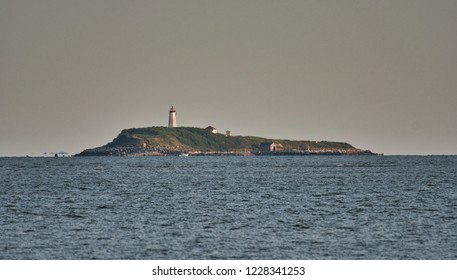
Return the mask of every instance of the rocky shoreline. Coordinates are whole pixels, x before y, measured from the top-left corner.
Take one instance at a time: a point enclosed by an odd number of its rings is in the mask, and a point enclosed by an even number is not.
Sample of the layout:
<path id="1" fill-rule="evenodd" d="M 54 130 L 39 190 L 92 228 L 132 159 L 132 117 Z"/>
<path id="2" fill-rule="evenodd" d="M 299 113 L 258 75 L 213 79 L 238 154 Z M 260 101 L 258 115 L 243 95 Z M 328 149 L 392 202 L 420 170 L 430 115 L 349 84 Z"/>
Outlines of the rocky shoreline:
<path id="1" fill-rule="evenodd" d="M 166 148 L 164 147 L 158 147 L 151 149 L 145 149 L 134 146 L 129 146 L 125 147 L 100 147 L 91 149 L 87 149 L 80 153 L 74 156 L 179 156 L 183 155 L 194 156 L 304 156 L 327 155 L 380 155 L 367 150 L 361 150 L 357 149 L 347 150 L 327 150 L 305 151 L 278 151 L 266 152 L 238 151 L 222 152 L 218 151 L 202 152 L 197 151 L 195 152 L 190 152 L 183 150 Z"/>

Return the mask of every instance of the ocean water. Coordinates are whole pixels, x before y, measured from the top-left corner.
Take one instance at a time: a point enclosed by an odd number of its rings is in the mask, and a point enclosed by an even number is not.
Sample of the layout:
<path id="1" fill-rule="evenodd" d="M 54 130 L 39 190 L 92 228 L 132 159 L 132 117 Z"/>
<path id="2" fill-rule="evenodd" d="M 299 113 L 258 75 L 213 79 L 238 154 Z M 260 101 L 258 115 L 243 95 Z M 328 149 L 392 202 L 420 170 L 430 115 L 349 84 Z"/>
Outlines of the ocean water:
<path id="1" fill-rule="evenodd" d="M 115 157 L 65 158 L 0 158 L 0 259 L 457 259 L 457 156 L 346 156 L 216 157 Z"/>

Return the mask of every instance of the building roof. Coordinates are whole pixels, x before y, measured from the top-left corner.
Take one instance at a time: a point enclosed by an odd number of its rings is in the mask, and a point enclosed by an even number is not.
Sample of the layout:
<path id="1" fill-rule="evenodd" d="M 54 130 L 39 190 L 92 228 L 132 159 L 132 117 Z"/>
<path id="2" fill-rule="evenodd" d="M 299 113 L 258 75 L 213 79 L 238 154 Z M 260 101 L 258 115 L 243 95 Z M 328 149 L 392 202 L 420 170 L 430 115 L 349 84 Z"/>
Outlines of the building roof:
<path id="1" fill-rule="evenodd" d="M 284 145 L 280 144 L 282 143 L 271 141 L 267 142 L 263 142 L 259 145 L 264 146 L 269 146 L 274 145 L 283 147 L 282 146 Z"/>

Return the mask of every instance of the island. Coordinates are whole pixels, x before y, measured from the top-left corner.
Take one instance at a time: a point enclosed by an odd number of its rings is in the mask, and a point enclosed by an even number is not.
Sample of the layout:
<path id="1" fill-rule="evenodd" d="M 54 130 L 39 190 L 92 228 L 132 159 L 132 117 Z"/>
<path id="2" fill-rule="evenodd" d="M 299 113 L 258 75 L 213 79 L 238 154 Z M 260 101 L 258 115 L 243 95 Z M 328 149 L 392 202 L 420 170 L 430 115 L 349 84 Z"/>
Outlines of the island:
<path id="1" fill-rule="evenodd" d="M 358 149 L 347 143 L 323 141 L 285 140 L 271 139 L 253 136 L 232 136 L 228 130 L 225 134 L 218 133 L 214 127 L 210 126 L 206 128 L 186 127 L 152 127 L 124 129 L 120 133 L 113 141 L 103 146 L 84 150 L 75 156 L 186 156 L 232 155 L 247 156 L 254 155 L 261 156 L 300 155 L 377 155 L 371 151 Z"/>

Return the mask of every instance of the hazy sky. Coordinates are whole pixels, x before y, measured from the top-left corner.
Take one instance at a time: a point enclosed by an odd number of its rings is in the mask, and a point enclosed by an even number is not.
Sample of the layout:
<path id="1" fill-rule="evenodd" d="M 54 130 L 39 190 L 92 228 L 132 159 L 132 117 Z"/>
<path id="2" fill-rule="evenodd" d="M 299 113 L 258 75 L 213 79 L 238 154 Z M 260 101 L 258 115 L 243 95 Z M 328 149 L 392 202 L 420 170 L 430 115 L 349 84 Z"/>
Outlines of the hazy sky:
<path id="1" fill-rule="evenodd" d="M 147 0 L 0 0 L 0 155 L 21 155 L 65 151 L 73 154 L 88 148 L 103 145 L 110 141 L 124 128 L 167 125 L 168 109 L 173 104 L 177 110 L 178 126 L 217 127 L 219 131 L 231 130 L 232 134 L 303 140 L 321 140 L 349 142 L 357 147 L 387 154 L 457 154 L 457 1 L 453 0 L 324 0 L 165 0 L 161 1 Z"/>

